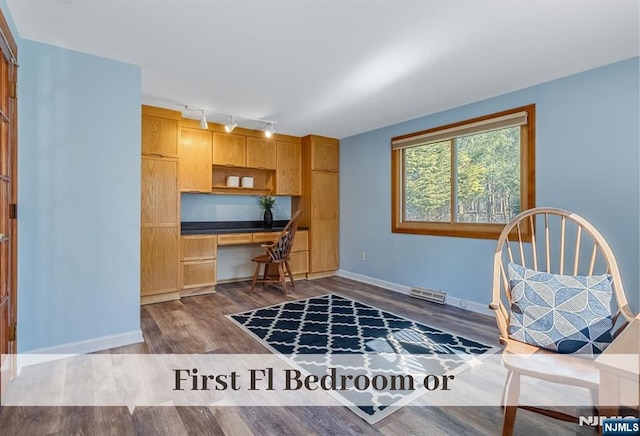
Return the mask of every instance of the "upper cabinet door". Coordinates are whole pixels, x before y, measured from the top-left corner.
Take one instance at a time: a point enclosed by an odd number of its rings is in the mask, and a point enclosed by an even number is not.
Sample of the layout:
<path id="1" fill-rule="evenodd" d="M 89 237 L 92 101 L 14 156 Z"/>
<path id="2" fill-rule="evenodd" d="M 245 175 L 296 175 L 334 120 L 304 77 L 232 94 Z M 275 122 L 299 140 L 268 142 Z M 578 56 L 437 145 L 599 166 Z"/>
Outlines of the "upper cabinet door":
<path id="1" fill-rule="evenodd" d="M 339 168 L 339 143 L 320 142 L 314 139 L 311 143 L 311 170 L 338 172 Z"/>
<path id="2" fill-rule="evenodd" d="M 301 195 L 302 191 L 301 182 L 301 145 L 297 143 L 278 141 L 277 146 L 276 188 L 275 195 L 285 195 L 296 196 Z"/>
<path id="3" fill-rule="evenodd" d="M 244 136 L 222 133 L 213 133 L 212 160 L 213 165 L 222 165 L 242 167 L 246 167 L 246 137 Z"/>
<path id="4" fill-rule="evenodd" d="M 212 189 L 212 133 L 207 130 L 183 128 L 181 134 L 180 163 L 181 192 L 197 192 L 210 193 Z"/>
<path id="5" fill-rule="evenodd" d="M 178 157 L 179 121 L 170 119 L 147 116 L 142 116 L 142 154 L 162 156 L 163 157 Z"/>
<path id="6" fill-rule="evenodd" d="M 246 166 L 252 168 L 268 169 L 275 170 L 276 168 L 276 145 L 275 141 L 267 139 L 248 137 L 246 145 Z"/>

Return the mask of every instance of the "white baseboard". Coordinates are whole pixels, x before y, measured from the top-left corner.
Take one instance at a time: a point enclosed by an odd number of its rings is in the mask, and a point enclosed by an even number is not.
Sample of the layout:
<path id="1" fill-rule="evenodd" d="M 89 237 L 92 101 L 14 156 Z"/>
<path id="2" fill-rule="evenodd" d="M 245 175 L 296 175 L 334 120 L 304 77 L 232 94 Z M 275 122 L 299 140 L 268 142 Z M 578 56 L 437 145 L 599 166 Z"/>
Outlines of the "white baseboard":
<path id="1" fill-rule="evenodd" d="M 343 270 L 338 270 L 336 273 L 337 276 L 346 278 L 380 287 L 401 293 L 405 294 L 409 294 L 411 288 L 410 287 L 394 283 L 355 273 Z"/>
<path id="2" fill-rule="evenodd" d="M 134 331 L 113 335 L 106 336 L 48 347 L 30 351 L 25 353 L 19 353 L 17 356 L 17 367 L 18 373 L 24 367 L 31 365 L 47 362 L 75 355 L 92 353 L 118 347 L 144 342 L 144 338 L 141 330 L 134 330 Z"/>
<path id="3" fill-rule="evenodd" d="M 456 298 L 447 295 L 446 300 L 446 304 L 452 305 L 458 307 L 474 312 L 479 313 L 493 317 L 496 315 L 488 306 L 488 302 L 487 304 L 482 304 L 474 301 Z"/>
<path id="4" fill-rule="evenodd" d="M 406 286 L 395 283 L 382 280 L 371 277 L 343 270 L 339 270 L 335 273 L 338 276 L 369 284 L 404 294 L 409 294 L 411 287 Z M 491 316 L 495 314 L 488 308 L 488 304 L 483 304 L 468 300 L 458 298 L 447 295 L 446 300 L 446 304 L 462 308 L 471 311 Z"/>

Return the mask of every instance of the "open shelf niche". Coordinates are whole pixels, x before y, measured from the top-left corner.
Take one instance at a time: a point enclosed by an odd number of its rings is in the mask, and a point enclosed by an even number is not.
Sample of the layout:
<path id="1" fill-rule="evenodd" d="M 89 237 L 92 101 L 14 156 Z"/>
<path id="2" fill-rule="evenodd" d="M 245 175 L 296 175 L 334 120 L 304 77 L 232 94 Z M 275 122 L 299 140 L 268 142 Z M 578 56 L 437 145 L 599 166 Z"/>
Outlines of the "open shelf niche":
<path id="1" fill-rule="evenodd" d="M 212 194 L 240 195 L 251 195 L 255 196 L 270 195 L 273 191 L 274 186 L 275 170 L 249 168 L 229 166 L 218 166 L 214 165 L 212 173 Z M 253 177 L 253 187 L 237 187 L 227 186 L 227 176 L 238 176 L 241 182 L 243 177 Z"/>

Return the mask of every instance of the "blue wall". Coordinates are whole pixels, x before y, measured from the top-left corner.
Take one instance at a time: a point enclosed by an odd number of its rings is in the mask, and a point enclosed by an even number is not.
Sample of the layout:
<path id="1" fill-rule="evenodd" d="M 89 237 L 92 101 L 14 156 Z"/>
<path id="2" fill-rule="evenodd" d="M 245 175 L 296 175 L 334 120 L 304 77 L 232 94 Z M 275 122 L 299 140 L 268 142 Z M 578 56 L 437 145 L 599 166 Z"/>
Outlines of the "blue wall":
<path id="1" fill-rule="evenodd" d="M 23 39 L 20 44 L 19 95 L 19 165 L 18 169 L 19 203 L 18 293 L 19 351 L 22 352 L 118 334 L 139 332 L 140 248 L 140 137 L 141 75 L 139 67 Z"/>
<path id="2" fill-rule="evenodd" d="M 198 194 L 181 194 L 181 221 L 258 221 L 262 220 L 264 211 L 259 204 L 259 197 L 255 196 L 240 196 L 220 195 Z M 274 220 L 288 220 L 291 216 L 291 197 L 278 196 L 273 211 Z"/>
<path id="3" fill-rule="evenodd" d="M 441 289 L 456 297 L 485 304 L 490 301 L 492 261 L 495 241 L 462 238 L 391 234 L 391 184 L 390 141 L 391 137 L 492 113 L 532 103 L 536 103 L 536 189 L 537 205 L 561 207 L 578 213 L 593 223 L 607 239 L 616 255 L 627 294 L 633 309 L 637 311 L 640 305 L 639 256 L 640 252 L 639 215 L 640 192 L 639 57 L 628 60 L 461 107 L 343 139 L 341 145 L 340 206 L 340 269 L 404 285 Z M 360 251 L 366 251 L 366 261 L 360 261 Z"/>

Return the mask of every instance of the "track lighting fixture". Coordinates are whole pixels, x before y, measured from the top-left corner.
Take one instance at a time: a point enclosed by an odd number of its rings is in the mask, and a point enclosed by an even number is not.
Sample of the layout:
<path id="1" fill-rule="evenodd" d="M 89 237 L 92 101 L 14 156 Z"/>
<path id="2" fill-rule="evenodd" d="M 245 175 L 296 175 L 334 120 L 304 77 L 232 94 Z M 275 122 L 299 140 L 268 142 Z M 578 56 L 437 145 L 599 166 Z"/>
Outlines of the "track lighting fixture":
<path id="1" fill-rule="evenodd" d="M 202 116 L 201 114 L 200 127 L 202 129 L 207 129 L 208 127 L 208 125 L 205 112 L 204 110 L 201 110 Z"/>
<path id="2" fill-rule="evenodd" d="M 231 116 L 231 122 L 227 124 L 225 124 L 225 130 L 227 133 L 231 133 L 238 125 L 235 121 L 235 117 L 233 116 Z"/>
<path id="3" fill-rule="evenodd" d="M 265 135 L 267 138 L 271 138 L 275 131 L 274 127 L 274 123 L 269 122 L 265 130 L 264 131 Z"/>
<path id="4" fill-rule="evenodd" d="M 206 113 L 215 118 L 213 119 L 225 118 L 230 121 L 224 124 L 224 129 L 227 133 L 231 133 L 239 125 L 238 120 L 245 127 L 251 129 L 257 129 L 255 125 L 257 122 L 261 125 L 266 125 L 263 131 L 267 138 L 271 138 L 275 132 L 275 128 L 276 122 L 266 120 L 245 118 L 223 113 L 210 112 L 200 108 L 187 105 L 182 107 L 188 111 L 201 112 L 200 125 L 200 129 L 208 129 L 208 125 Z"/>

